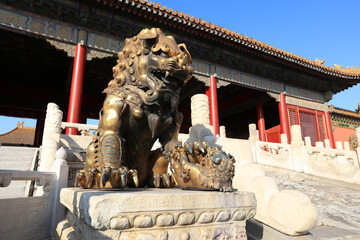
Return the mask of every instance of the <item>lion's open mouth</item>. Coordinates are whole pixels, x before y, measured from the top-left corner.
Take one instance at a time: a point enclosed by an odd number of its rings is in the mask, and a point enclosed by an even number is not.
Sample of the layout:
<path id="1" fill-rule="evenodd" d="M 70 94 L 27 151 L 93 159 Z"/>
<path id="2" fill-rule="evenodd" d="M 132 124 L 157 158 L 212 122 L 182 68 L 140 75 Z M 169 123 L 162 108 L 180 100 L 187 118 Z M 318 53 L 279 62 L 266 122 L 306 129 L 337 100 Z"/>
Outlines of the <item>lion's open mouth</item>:
<path id="1" fill-rule="evenodd" d="M 165 90 L 177 91 L 180 87 L 181 88 L 188 74 L 187 75 L 186 71 L 181 70 L 173 72 L 166 71 L 158 69 L 149 69 L 148 74 L 149 78 L 154 82 L 156 87 L 155 88 L 160 91 Z"/>

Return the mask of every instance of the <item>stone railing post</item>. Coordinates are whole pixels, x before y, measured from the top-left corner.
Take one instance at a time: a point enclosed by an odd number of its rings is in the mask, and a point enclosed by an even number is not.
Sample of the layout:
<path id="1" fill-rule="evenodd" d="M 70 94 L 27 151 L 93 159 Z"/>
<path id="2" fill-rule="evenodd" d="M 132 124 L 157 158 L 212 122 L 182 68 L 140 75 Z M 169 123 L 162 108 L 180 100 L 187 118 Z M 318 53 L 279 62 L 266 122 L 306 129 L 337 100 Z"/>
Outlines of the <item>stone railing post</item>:
<path id="1" fill-rule="evenodd" d="M 213 142 L 215 142 L 214 134 L 214 130 L 213 126 L 210 125 L 210 118 L 209 101 L 208 97 L 204 94 L 197 94 L 191 97 L 191 117 L 192 127 L 190 128 L 189 135 L 189 139 L 191 139 L 191 141 L 203 141 L 205 136 Z"/>
<path id="2" fill-rule="evenodd" d="M 51 234 L 51 236 L 53 236 L 55 232 L 57 224 L 65 218 L 64 214 L 65 210 L 64 206 L 60 203 L 60 192 L 62 188 L 66 188 L 67 186 L 69 167 L 66 160 L 67 154 L 63 147 L 56 151 L 55 156 L 55 160 L 52 165 L 51 167 L 51 171 L 56 173 L 56 180 L 54 188 L 54 195 L 52 199 L 53 201 L 50 205 L 52 208 Z"/>
<path id="3" fill-rule="evenodd" d="M 354 130 L 356 131 L 357 144 L 358 148 L 357 146 L 357 151 L 358 163 L 360 167 L 360 127 L 358 127 Z"/>
<path id="4" fill-rule="evenodd" d="M 322 141 L 318 141 L 315 143 L 315 147 L 322 148 L 324 148 L 324 143 Z"/>
<path id="5" fill-rule="evenodd" d="M 197 94 L 191 97 L 191 118 L 192 126 L 194 126 L 197 124 L 210 124 L 210 118 L 209 101 L 208 97 L 204 94 Z"/>
<path id="6" fill-rule="evenodd" d="M 299 172 L 303 172 L 302 150 L 302 148 L 304 145 L 303 141 L 302 140 L 301 128 L 300 125 L 292 125 L 291 128 L 291 145 L 292 153 L 293 167 L 295 171 Z"/>
<path id="7" fill-rule="evenodd" d="M 344 150 L 345 150 L 349 151 L 350 149 L 350 145 L 348 141 L 347 141 L 343 143 L 344 145 Z"/>
<path id="8" fill-rule="evenodd" d="M 258 132 L 257 134 L 256 124 L 252 123 L 253 124 L 249 124 L 249 141 L 252 154 L 253 158 L 253 162 L 255 163 L 257 162 L 256 149 L 256 142 L 259 141 Z"/>
<path id="9" fill-rule="evenodd" d="M 50 171 L 51 166 L 55 158 L 55 152 L 57 151 L 60 138 L 61 130 L 61 125 L 63 114 L 57 105 L 53 103 L 49 103 L 47 106 L 46 116 L 42 144 L 41 153 L 41 157 L 39 171 Z"/>
<path id="10" fill-rule="evenodd" d="M 343 146 L 342 141 L 336 141 L 336 149 L 339 150 L 343 150 Z"/>
<path id="11" fill-rule="evenodd" d="M 305 142 L 305 146 L 312 146 L 311 142 L 311 138 L 309 136 L 305 136 L 307 137 L 304 137 Z"/>
<path id="12" fill-rule="evenodd" d="M 220 131 L 220 137 L 226 137 L 226 130 L 225 126 L 220 126 L 219 131 L 220 129 L 219 133 Z"/>
<path id="13" fill-rule="evenodd" d="M 331 148 L 330 140 L 328 139 L 324 139 L 325 148 L 329 149 L 330 148 Z"/>
<path id="14" fill-rule="evenodd" d="M 281 143 L 284 144 L 288 144 L 288 141 L 287 134 L 282 134 L 280 135 L 281 141 Z"/>

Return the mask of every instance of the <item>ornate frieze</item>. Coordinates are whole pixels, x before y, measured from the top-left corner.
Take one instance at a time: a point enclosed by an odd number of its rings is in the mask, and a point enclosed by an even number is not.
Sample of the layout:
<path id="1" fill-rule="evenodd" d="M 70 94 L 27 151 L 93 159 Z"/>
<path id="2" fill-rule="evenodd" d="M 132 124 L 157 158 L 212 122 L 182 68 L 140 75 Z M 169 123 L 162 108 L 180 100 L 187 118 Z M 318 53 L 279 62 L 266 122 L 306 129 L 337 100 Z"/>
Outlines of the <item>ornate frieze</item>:
<path id="1" fill-rule="evenodd" d="M 354 128 L 360 127 L 360 120 L 358 119 L 357 119 L 343 115 L 338 114 L 334 113 L 331 113 L 330 116 L 331 121 L 334 126 L 340 126 L 350 128 L 356 129 Z"/>
<path id="2" fill-rule="evenodd" d="M 49 39 L 49 42 L 57 48 L 66 51 L 72 58 L 74 51 L 74 45 L 82 40 L 83 27 L 77 26 L 40 16 L 31 13 L 10 8 L 4 5 L 0 5 L 0 27 L 23 33 L 37 36 L 37 37 Z M 233 68 L 212 63 L 197 59 L 194 59 L 192 65 L 195 71 L 195 76 L 201 81 L 208 85 L 206 78 L 216 73 L 219 86 L 225 86 L 232 82 L 247 87 L 279 93 L 285 91 L 289 94 L 287 95 L 318 102 L 325 102 L 323 93 L 299 87 L 292 84 L 283 84 L 283 79 L 275 74 L 280 71 L 273 71 L 274 74 L 273 79 L 282 79 L 281 81 L 274 80 L 250 74 Z M 85 42 L 88 47 L 88 61 L 95 57 L 101 58 L 110 56 L 119 51 L 123 48 L 125 39 L 120 37 L 113 37 L 109 35 L 92 30 L 87 32 L 87 36 Z M 242 69 L 251 69 L 263 75 L 271 74 L 259 63 L 244 61 L 231 55 L 225 49 L 223 52 L 229 55 L 229 59 L 226 58 L 222 61 L 229 61 Z M 132 26 L 140 27 L 132 20 L 128 20 L 117 17 L 117 21 L 124 21 L 124 26 L 121 26 L 124 31 Z M 202 50 L 203 43 L 183 36 L 181 39 L 192 44 L 190 45 L 199 46 Z M 215 60 L 219 63 L 224 56 L 218 54 L 215 50 L 215 55 L 210 58 Z M 105 13 L 100 9 L 94 8 L 92 14 L 104 15 Z M 290 80 L 296 77 L 288 73 L 286 78 Z M 202 51 L 199 56 L 205 57 L 208 51 Z M 126 29 L 123 29 L 126 24 Z M 255 70 L 253 69 L 256 64 Z"/>
<path id="3" fill-rule="evenodd" d="M 113 191 L 102 192 L 68 188 L 61 191 L 61 202 L 69 209 L 69 213 L 64 221 L 58 225 L 57 232 L 59 236 L 65 239 L 67 233 L 87 239 L 96 239 L 101 236 L 111 239 L 209 239 L 246 239 L 245 222 L 256 214 L 256 202 L 254 194 L 242 192 L 225 193 L 202 191 L 185 191 L 177 189 L 156 189 L 131 191 L 127 190 L 119 192 Z"/>
<path id="4" fill-rule="evenodd" d="M 31 13 L 10 8 L 0 4 L 0 27 L 3 28 L 8 29 L 25 34 L 47 39 L 49 43 L 59 49 L 66 51 L 71 58 L 74 52 L 75 44 L 79 43 L 82 39 L 88 47 L 93 49 L 93 51 L 97 50 L 102 53 L 89 51 L 90 55 L 89 60 L 94 57 L 105 57 L 120 51 L 124 44 L 124 38 L 114 38 L 105 34 L 96 33 L 95 31 L 89 32 L 84 31 L 82 27 L 73 25 L 63 22 L 59 22 L 55 20 L 40 16 Z"/>
<path id="5" fill-rule="evenodd" d="M 195 73 L 194 74 L 200 81 L 204 82 L 207 87 L 209 84 L 207 78 L 216 73 L 216 77 L 219 82 L 218 86 L 227 86 L 222 82 L 235 83 L 243 86 L 272 92 L 279 93 L 286 91 L 288 96 L 291 96 L 312 101 L 321 102 L 325 102 L 324 95 L 320 92 L 302 88 L 294 85 L 285 84 L 282 82 L 257 76 L 240 71 L 231 68 L 208 62 L 196 59 L 194 59 L 192 65 Z"/>

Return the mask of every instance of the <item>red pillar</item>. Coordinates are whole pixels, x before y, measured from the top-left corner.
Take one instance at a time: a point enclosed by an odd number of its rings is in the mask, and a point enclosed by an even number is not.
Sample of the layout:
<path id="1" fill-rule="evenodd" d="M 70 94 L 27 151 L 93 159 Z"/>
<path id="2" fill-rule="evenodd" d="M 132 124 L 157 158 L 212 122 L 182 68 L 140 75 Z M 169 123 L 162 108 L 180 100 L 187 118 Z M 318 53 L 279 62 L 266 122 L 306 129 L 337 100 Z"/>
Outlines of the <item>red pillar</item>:
<path id="1" fill-rule="evenodd" d="M 265 125 L 264 114 L 263 107 L 262 103 L 257 103 L 256 107 L 257 113 L 258 126 L 259 136 L 260 141 L 266 141 L 265 136 Z"/>
<path id="2" fill-rule="evenodd" d="M 331 148 L 335 149 L 335 142 L 333 134 L 331 121 L 329 112 L 327 110 L 325 113 L 325 121 L 326 127 L 328 138 L 329 139 Z"/>
<path id="3" fill-rule="evenodd" d="M 210 112 L 210 117 L 211 125 L 213 126 L 214 130 L 214 136 L 220 135 L 219 134 L 219 125 L 218 110 L 217 93 L 216 80 L 214 76 L 211 76 L 210 79 L 210 88 L 206 90 L 206 94 L 209 98 Z"/>
<path id="4" fill-rule="evenodd" d="M 288 143 L 290 143 L 290 130 L 288 114 L 287 108 L 286 106 L 285 95 L 286 94 L 282 93 L 280 95 L 280 101 L 278 106 L 279 108 L 280 121 L 281 131 L 282 134 L 286 134 L 287 135 Z"/>
<path id="5" fill-rule="evenodd" d="M 74 123 L 79 123 L 80 119 L 83 89 L 84 73 L 86 57 L 86 46 L 79 43 L 76 46 L 74 61 L 71 88 L 68 112 L 67 122 Z M 71 135 L 77 135 L 78 132 L 77 129 L 71 128 L 66 130 L 66 134 Z"/>

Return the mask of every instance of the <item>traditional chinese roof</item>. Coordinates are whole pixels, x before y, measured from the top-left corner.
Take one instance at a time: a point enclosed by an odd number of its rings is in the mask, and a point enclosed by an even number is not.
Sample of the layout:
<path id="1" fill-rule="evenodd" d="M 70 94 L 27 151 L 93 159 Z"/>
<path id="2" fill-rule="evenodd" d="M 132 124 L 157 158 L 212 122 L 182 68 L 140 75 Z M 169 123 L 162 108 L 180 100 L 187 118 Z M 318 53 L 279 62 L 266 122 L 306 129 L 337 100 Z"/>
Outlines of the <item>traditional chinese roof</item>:
<path id="1" fill-rule="evenodd" d="M 23 126 L 24 122 L 20 123 L 21 122 L 18 122 L 17 127 L 10 131 L 6 133 L 2 134 L 0 134 L 0 141 L 2 144 L 23 145 L 33 145 L 34 143 L 35 131 L 35 127 L 29 127 Z"/>
<path id="2" fill-rule="evenodd" d="M 350 67 L 342 68 L 343 66 L 334 64 L 334 68 L 323 65 L 324 61 L 316 59 L 315 61 L 310 60 L 272 46 L 249 37 L 235 32 L 217 25 L 173 9 L 162 6 L 158 2 L 156 5 L 153 1 L 149 2 L 146 0 L 97 0 L 97 1 L 114 8 L 123 10 L 138 16 L 176 28 L 183 30 L 202 37 L 214 40 L 222 44 L 241 49 L 266 58 L 284 61 L 296 68 L 307 68 L 308 70 L 315 71 L 335 77 L 345 78 L 351 81 L 350 84 L 355 84 L 360 81 L 360 68 L 356 67 Z"/>
<path id="3" fill-rule="evenodd" d="M 359 113 L 360 108 L 354 111 L 352 111 L 336 107 L 335 108 L 332 104 L 330 107 L 329 105 L 329 111 L 330 113 L 334 113 L 347 116 L 350 117 L 352 117 L 360 119 L 360 111 Z M 359 102 L 359 107 L 360 107 L 360 103 Z"/>

